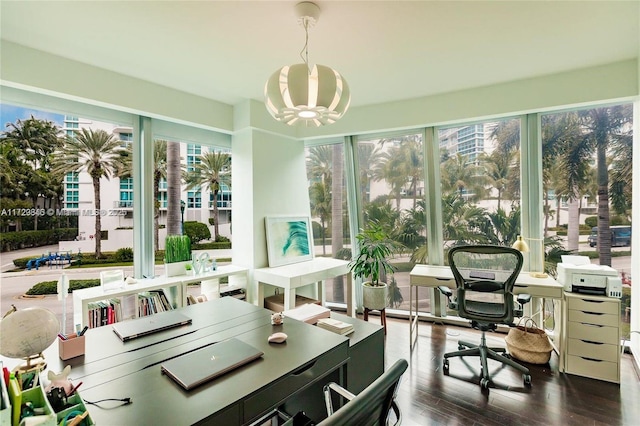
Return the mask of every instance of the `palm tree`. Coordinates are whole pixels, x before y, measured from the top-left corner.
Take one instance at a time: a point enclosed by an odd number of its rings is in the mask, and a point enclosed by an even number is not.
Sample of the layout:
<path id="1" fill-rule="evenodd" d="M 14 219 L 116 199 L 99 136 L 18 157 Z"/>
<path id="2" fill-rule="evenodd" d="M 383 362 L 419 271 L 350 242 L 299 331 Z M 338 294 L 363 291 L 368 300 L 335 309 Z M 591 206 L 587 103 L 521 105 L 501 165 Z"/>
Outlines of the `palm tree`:
<path id="1" fill-rule="evenodd" d="M 481 199 L 486 191 L 484 184 L 486 180 L 483 168 L 470 161 L 467 155 L 456 153 L 456 155 L 451 157 L 442 164 L 442 191 L 445 192 L 457 191 L 460 195 L 471 200 Z"/>
<path id="2" fill-rule="evenodd" d="M 180 153 L 180 142 L 170 141 L 167 144 L 167 235 L 180 235 L 183 233 L 181 217 L 181 201 L 182 167 Z"/>
<path id="3" fill-rule="evenodd" d="M 95 258 L 102 258 L 101 247 L 101 195 L 100 178 L 108 179 L 121 173 L 124 169 L 121 141 L 103 130 L 92 130 L 83 128 L 76 132 L 74 136 L 66 139 L 65 143 L 60 149 L 60 155 L 56 157 L 53 170 L 60 173 L 79 172 L 85 172 L 89 174 L 92 180 L 94 195 L 95 211 L 95 231 L 94 235 L 95 245 Z"/>
<path id="4" fill-rule="evenodd" d="M 332 225 L 331 229 L 332 243 L 332 256 L 336 257 L 340 249 L 343 249 L 343 213 L 344 209 L 343 202 L 343 146 L 335 143 L 332 147 L 332 165 L 331 188 L 331 211 Z M 344 285 L 343 276 L 334 278 L 333 293 L 335 301 L 344 301 Z"/>
<path id="5" fill-rule="evenodd" d="M 51 173 L 51 156 L 61 145 L 60 128 L 51 121 L 37 119 L 32 116 L 28 119 L 24 120 L 17 119 L 16 123 L 7 123 L 8 130 L 3 132 L 1 138 L 3 149 L 5 167 L 3 173 L 3 181 L 17 183 L 22 187 L 21 191 L 14 194 L 22 198 L 25 194 L 30 199 L 33 207 L 37 208 L 38 199 L 42 197 L 46 200 L 57 198 L 58 194 L 53 188 L 60 185 Z M 38 214 L 34 218 L 34 229 L 38 230 Z"/>
<path id="6" fill-rule="evenodd" d="M 330 191 L 324 183 L 320 182 L 313 182 L 309 188 L 309 193 L 312 215 L 316 216 L 320 219 L 323 254 L 326 254 L 326 231 L 327 221 L 330 221 L 332 211 L 331 196 Z"/>
<path id="7" fill-rule="evenodd" d="M 517 151 L 509 151 L 505 153 L 495 150 L 489 155 L 482 153 L 479 159 L 486 169 L 486 173 L 487 179 L 492 187 L 496 189 L 497 193 L 497 209 L 501 210 L 501 203 L 503 196 L 507 191 L 510 181 L 518 171 L 514 165 Z"/>
<path id="8" fill-rule="evenodd" d="M 154 165 L 153 180 L 154 220 L 154 248 L 159 249 L 159 223 L 160 209 L 159 192 L 161 180 L 167 178 L 167 140 L 154 140 L 153 161 Z M 132 165 L 133 150 L 131 144 L 129 144 L 123 159 L 124 167 L 123 173 L 120 177 L 131 177 L 133 172 Z"/>
<path id="9" fill-rule="evenodd" d="M 200 156 L 200 162 L 193 163 L 193 170 L 187 172 L 186 177 L 187 189 L 199 188 L 206 185 L 213 194 L 214 222 L 214 228 L 216 239 L 219 235 L 219 224 L 218 195 L 222 185 L 231 186 L 231 158 L 230 154 L 223 152 L 215 152 L 211 151 L 205 153 Z"/>
<path id="10" fill-rule="evenodd" d="M 568 172 L 568 187 L 576 189 L 583 185 L 587 171 L 587 159 L 595 154 L 596 160 L 598 192 L 598 245 L 600 264 L 611 266 L 611 239 L 609 201 L 609 174 L 607 160 L 607 151 L 620 144 L 628 134 L 625 130 L 625 126 L 632 121 L 631 104 L 591 109 L 579 112 L 580 123 L 584 132 L 584 139 L 578 144 L 571 144 L 563 156 L 564 166 Z"/>
<path id="11" fill-rule="evenodd" d="M 409 182 L 409 191 L 412 195 L 413 199 L 413 207 L 416 208 L 417 198 L 417 191 L 418 183 L 424 180 L 424 165 L 421 135 L 410 135 L 402 138 L 399 152 L 401 160 L 400 168 L 405 175 Z"/>

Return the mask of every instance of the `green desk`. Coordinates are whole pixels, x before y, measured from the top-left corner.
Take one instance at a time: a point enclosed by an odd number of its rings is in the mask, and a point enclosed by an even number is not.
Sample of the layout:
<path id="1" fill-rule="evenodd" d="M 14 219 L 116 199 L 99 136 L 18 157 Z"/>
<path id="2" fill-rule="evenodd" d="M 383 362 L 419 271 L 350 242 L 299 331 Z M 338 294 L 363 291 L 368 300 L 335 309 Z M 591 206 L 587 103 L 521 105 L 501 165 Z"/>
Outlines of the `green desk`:
<path id="1" fill-rule="evenodd" d="M 109 410 L 89 406 L 90 414 L 97 424 L 175 425 L 200 424 L 234 425 L 249 424 L 287 403 L 288 411 L 300 409 L 318 420 L 324 416 L 324 403 L 320 389 L 327 381 L 346 382 L 346 367 L 349 357 L 349 338 L 294 320 L 287 320 L 282 326 L 271 326 L 270 311 L 229 297 L 179 309 L 193 319 L 193 324 L 122 343 L 108 326 L 89 330 L 86 334 L 86 355 L 64 362 L 58 359 L 57 345 L 53 345 L 45 353 L 50 369 L 59 372 L 67 363 L 72 366 L 71 376 L 75 383 L 82 381 L 81 393 L 84 398 L 91 401 L 107 398 L 133 398 L 133 404 Z M 229 373 L 192 391 L 185 391 L 160 372 L 160 364 L 165 360 L 230 337 L 236 337 L 264 351 L 263 358 Z M 268 344 L 267 337 L 275 331 L 284 331 L 289 337 L 285 344 Z"/>

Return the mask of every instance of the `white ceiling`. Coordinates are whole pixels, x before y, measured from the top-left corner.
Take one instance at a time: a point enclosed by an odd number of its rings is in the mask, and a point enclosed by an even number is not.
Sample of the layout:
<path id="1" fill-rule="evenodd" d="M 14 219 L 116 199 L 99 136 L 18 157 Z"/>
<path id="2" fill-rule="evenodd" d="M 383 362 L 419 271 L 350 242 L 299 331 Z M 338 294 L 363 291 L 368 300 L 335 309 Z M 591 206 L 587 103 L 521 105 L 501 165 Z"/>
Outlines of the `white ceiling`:
<path id="1" fill-rule="evenodd" d="M 640 50 L 640 1 L 340 1 L 318 0 L 322 15 L 310 34 L 310 62 L 332 66 L 346 78 L 351 88 L 353 107 L 419 97 L 592 66 L 637 57 Z M 103 68 L 230 104 L 250 98 L 262 100 L 265 80 L 280 66 L 301 62 L 299 54 L 304 44 L 304 32 L 293 13 L 297 0 L 273 1 L 2 1 L 0 34 L 3 39 Z"/>

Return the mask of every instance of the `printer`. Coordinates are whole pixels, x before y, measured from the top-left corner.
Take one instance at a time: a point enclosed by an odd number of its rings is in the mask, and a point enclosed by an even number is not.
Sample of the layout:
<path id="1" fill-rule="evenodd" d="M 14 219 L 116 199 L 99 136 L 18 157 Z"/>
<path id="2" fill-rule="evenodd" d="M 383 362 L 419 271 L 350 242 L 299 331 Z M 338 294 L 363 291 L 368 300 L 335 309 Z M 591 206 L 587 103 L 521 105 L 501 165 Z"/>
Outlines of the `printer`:
<path id="1" fill-rule="evenodd" d="M 601 295 L 620 298 L 622 295 L 622 282 L 616 270 L 608 266 L 591 264 L 589 258 L 585 256 L 562 256 L 562 262 L 557 264 L 558 282 L 563 285 L 565 291 L 588 294 Z"/>

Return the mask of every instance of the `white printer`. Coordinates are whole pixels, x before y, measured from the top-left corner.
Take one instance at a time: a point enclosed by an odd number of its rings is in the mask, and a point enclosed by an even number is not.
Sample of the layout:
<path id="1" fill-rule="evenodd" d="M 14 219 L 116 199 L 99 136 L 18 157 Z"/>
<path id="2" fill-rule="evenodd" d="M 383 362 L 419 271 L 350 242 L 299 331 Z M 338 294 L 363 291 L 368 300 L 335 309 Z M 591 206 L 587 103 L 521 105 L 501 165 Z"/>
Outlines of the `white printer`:
<path id="1" fill-rule="evenodd" d="M 585 256 L 562 256 L 562 262 L 557 264 L 558 282 L 563 285 L 565 291 L 572 292 L 601 295 L 620 298 L 622 294 L 622 282 L 616 270 L 608 266 L 591 264 L 589 258 Z"/>

